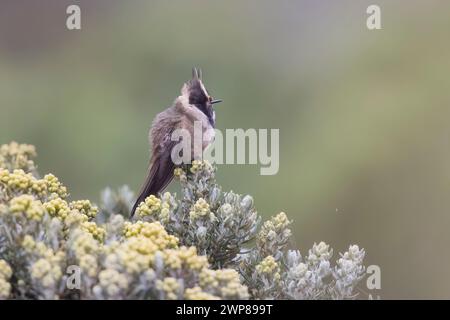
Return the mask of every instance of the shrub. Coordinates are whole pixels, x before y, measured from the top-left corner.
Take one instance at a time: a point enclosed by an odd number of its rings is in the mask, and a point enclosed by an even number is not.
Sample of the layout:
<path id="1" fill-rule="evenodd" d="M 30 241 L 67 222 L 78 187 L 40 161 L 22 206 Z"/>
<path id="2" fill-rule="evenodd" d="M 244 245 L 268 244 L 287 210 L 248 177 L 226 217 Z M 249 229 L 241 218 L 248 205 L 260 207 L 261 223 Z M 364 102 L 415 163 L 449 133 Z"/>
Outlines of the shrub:
<path id="1" fill-rule="evenodd" d="M 332 249 L 324 243 L 315 244 L 304 259 L 297 250 L 289 250 L 291 233 L 289 226 L 291 222 L 283 211 L 260 226 L 261 219 L 257 214 L 252 197 L 222 191 L 215 181 L 215 168 L 205 161 L 195 161 L 190 165 L 177 168 L 174 173 L 182 188 L 180 200 L 168 191 L 159 197 L 151 196 L 139 205 L 134 218 L 129 217 L 133 194 L 127 186 L 114 191 L 108 188 L 102 192 L 100 208 L 87 200 L 70 201 L 66 187 L 53 175 L 38 176 L 33 159 L 36 155 L 34 146 L 13 143 L 0 146 L 0 298 L 5 299 L 326 299 L 342 299 L 355 297 L 354 289 L 364 274 L 364 250 L 353 244 L 331 267 Z"/>

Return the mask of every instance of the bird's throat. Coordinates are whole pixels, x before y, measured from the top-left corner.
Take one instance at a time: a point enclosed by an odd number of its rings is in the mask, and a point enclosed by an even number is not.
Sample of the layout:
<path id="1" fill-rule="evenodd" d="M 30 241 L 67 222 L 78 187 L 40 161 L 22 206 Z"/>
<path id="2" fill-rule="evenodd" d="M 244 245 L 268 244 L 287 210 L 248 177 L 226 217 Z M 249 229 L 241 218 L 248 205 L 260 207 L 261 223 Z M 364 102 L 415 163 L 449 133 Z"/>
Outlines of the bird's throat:
<path id="1" fill-rule="evenodd" d="M 212 108 L 208 107 L 205 105 L 195 105 L 199 110 L 205 114 L 208 119 L 209 122 L 212 127 L 215 128 L 215 122 L 214 111 Z"/>

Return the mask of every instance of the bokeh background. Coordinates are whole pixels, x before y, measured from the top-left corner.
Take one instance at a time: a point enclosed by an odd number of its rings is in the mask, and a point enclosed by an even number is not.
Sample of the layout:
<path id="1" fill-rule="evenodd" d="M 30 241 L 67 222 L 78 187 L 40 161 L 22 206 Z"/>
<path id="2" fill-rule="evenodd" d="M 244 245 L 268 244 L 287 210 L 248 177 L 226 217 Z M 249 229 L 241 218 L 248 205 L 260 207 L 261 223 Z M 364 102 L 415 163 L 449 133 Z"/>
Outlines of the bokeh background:
<path id="1" fill-rule="evenodd" d="M 253 195 L 259 212 L 266 217 L 284 210 L 294 221 L 295 245 L 304 251 L 316 241 L 326 240 L 339 252 L 354 242 L 367 249 L 367 264 L 379 264 L 382 275 L 382 290 L 370 291 L 362 284 L 360 298 L 367 298 L 367 293 L 384 298 L 450 298 L 450 72 L 450 2 L 446 1 L 192 1 L 132 1 L 0 0 L 0 144 L 13 140 L 37 145 L 39 171 L 55 173 L 68 186 L 74 198 L 98 199 L 102 187 L 129 184 L 135 191 L 143 181 L 149 156 L 147 132 L 153 117 L 171 103 L 194 66 L 202 67 L 206 84 L 212 94 L 226 101 L 217 108 L 218 128 L 280 128 L 280 172 L 274 176 L 259 176 L 259 166 L 225 165 L 219 166 L 218 179 L 224 188 Z M 79 4 L 82 11 L 82 31 L 68 31 L 65 26 L 66 9 L 69 4 Z M 382 8 L 382 30 L 370 31 L 366 28 L 366 7 L 374 2 Z"/>

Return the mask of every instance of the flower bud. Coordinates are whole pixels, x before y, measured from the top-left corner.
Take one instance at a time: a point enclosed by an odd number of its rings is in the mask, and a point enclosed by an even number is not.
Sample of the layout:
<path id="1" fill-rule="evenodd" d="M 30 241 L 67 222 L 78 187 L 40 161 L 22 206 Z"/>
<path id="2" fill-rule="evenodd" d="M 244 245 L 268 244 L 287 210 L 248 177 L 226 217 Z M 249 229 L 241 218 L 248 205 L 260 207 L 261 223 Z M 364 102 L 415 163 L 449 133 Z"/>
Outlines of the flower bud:
<path id="1" fill-rule="evenodd" d="M 253 199 L 250 195 L 245 195 L 241 201 L 241 207 L 246 211 L 250 210 L 253 206 Z"/>

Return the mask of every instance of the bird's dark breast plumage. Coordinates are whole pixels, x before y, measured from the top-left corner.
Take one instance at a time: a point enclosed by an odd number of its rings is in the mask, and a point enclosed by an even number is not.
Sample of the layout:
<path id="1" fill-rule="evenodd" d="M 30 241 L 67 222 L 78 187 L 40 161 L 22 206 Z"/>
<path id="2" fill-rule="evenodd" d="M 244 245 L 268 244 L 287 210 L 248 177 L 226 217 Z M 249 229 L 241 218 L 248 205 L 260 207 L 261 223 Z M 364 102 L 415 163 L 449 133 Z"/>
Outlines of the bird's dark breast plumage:
<path id="1" fill-rule="evenodd" d="M 212 107 L 205 105 L 195 105 L 198 109 L 204 113 L 208 119 L 209 122 L 212 127 L 215 128 L 215 120 L 214 111 Z"/>
<path id="2" fill-rule="evenodd" d="M 210 102 L 210 97 L 204 86 L 199 79 L 194 78 L 188 82 L 189 92 L 189 104 L 194 105 L 207 116 L 208 120 L 212 127 L 215 127 L 215 123 L 214 110 Z"/>

